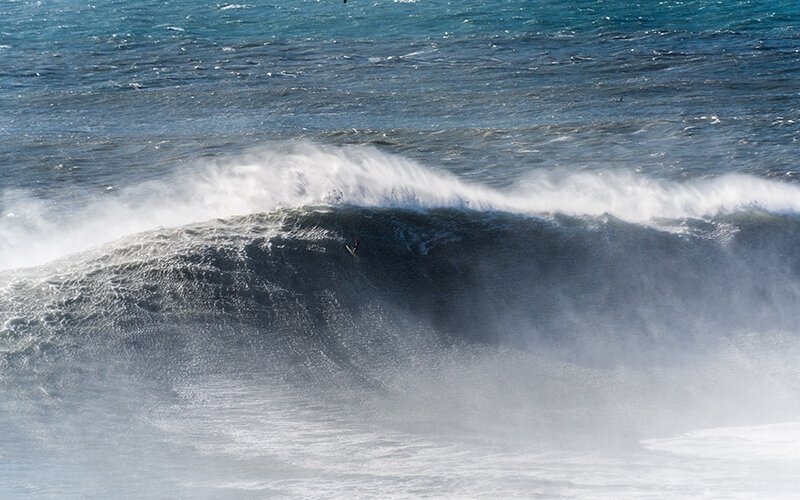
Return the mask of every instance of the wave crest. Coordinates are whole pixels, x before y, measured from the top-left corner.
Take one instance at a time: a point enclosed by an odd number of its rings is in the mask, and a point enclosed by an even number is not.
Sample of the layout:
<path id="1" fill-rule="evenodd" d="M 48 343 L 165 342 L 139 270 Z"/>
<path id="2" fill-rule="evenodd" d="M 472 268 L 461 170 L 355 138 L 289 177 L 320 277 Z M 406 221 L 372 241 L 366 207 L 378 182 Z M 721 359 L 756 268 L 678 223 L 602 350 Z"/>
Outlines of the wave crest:
<path id="1" fill-rule="evenodd" d="M 620 172 L 535 172 L 505 191 L 466 181 L 453 174 L 425 167 L 409 159 L 384 153 L 369 147 L 338 147 L 286 142 L 213 164 L 197 165 L 168 178 L 109 193 L 104 199 L 85 203 L 65 216 L 54 213 L 47 203 L 19 193 L 4 193 L 4 216 L 0 221 L 0 266 L 5 269 L 36 265 L 128 235 L 163 227 L 172 227 L 219 218 L 268 212 L 282 208 L 343 205 L 421 210 L 443 208 L 504 212 L 532 216 L 557 213 L 575 216 L 609 215 L 631 223 L 654 224 L 659 220 L 679 220 L 687 218 L 709 218 L 746 209 L 786 213 L 800 213 L 800 188 L 790 184 L 741 175 L 728 175 L 708 180 L 673 182 Z"/>

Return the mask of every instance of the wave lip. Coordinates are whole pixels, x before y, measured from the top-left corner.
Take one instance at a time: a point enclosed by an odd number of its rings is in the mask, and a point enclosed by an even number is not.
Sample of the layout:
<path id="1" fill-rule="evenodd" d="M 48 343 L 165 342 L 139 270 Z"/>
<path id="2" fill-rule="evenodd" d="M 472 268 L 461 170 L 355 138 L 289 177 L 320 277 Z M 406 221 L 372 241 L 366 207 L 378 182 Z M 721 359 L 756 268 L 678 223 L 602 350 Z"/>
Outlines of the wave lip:
<path id="1" fill-rule="evenodd" d="M 537 173 L 529 178 L 517 193 L 521 197 L 527 196 L 530 203 L 521 210 L 528 213 L 541 212 L 555 212 L 578 216 L 585 215 L 610 215 L 630 223 L 651 223 L 658 220 L 677 220 L 691 218 L 701 219 L 753 209 L 776 213 L 800 213 L 800 187 L 793 185 L 740 174 L 729 174 L 711 179 L 683 182 L 657 180 L 623 172 L 603 172 L 598 174 L 581 173 L 564 175 L 554 179 L 553 173 Z"/>
<path id="2" fill-rule="evenodd" d="M 529 216 L 558 213 L 574 216 L 612 216 L 631 223 L 653 224 L 660 219 L 708 218 L 745 209 L 757 209 L 771 212 L 800 213 L 800 187 L 743 175 L 727 175 L 713 179 L 678 183 L 618 172 L 582 173 L 558 172 L 535 172 L 507 191 L 467 182 L 451 173 L 434 170 L 407 159 L 366 147 L 337 147 L 300 143 L 283 143 L 220 163 L 202 165 L 161 180 L 110 192 L 103 200 L 84 203 L 68 215 L 68 222 L 53 214 L 44 202 L 13 192 L 14 202 L 7 203 L 0 224 L 0 262 L 3 269 L 33 266 L 125 236 L 163 227 L 173 227 L 219 218 L 268 212 L 283 208 L 344 205 L 421 210 L 447 208 L 480 211 L 500 211 Z M 12 199 L 11 192 L 2 197 Z"/>

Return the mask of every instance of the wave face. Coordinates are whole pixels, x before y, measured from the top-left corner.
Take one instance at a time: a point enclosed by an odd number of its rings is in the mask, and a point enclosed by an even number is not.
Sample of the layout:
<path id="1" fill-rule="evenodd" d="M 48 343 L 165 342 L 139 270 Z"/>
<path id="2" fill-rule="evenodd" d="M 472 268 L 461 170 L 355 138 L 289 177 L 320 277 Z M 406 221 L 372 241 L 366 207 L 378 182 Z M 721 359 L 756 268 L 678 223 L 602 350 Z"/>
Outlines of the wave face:
<path id="1" fill-rule="evenodd" d="M 329 313 L 359 317 L 372 307 L 410 317 L 450 339 L 471 340 L 535 349 L 546 343 L 599 342 L 592 348 L 618 348 L 624 342 L 680 349 L 682 345 L 749 331 L 793 330 L 797 324 L 799 258 L 792 251 L 800 241 L 800 223 L 793 217 L 750 212 L 709 222 L 689 222 L 679 234 L 605 217 L 579 218 L 559 215 L 544 220 L 505 213 L 438 209 L 422 212 L 402 209 L 341 207 L 333 209 L 289 209 L 143 233 L 62 260 L 38 270 L 6 271 L 8 286 L 3 297 L 6 331 L 32 342 L 70 337 L 74 327 L 102 331 L 114 325 L 160 324 L 212 317 L 253 327 L 258 335 L 287 336 L 297 318 L 303 318 L 301 331 L 312 331 L 323 339 L 335 334 Z M 363 242 L 355 259 L 343 247 L 357 237 Z M 33 304 L 18 298 L 37 297 Z"/>

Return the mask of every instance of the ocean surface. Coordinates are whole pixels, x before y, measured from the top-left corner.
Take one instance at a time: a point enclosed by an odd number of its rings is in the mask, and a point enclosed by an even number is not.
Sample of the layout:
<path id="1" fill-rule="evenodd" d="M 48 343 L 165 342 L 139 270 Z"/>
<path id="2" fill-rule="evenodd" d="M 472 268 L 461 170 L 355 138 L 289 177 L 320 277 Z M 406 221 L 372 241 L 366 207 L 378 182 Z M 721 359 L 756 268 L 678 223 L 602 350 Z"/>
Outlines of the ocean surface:
<path id="1" fill-rule="evenodd" d="M 0 498 L 648 498 L 796 498 L 800 482 L 800 3 L 793 0 L 550 1 L 318 0 L 217 2 L 181 0 L 7 0 L 0 2 Z M 356 258 L 344 248 L 360 239 Z"/>

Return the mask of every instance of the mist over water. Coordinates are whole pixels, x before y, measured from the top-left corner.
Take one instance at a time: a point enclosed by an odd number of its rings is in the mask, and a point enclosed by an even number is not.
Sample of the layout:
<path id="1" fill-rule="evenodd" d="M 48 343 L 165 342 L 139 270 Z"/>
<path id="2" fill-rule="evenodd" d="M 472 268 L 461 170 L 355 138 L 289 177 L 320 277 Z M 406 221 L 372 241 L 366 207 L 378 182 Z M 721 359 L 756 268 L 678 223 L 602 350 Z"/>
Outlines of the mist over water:
<path id="1" fill-rule="evenodd" d="M 800 137 L 797 8 L 793 2 L 594 3 L 373 1 L 212 4 L 201 2 L 20 2 L 0 5 L 0 357 L 0 498 L 417 498 L 794 498 L 800 484 L 800 336 L 800 190 L 796 180 Z M 355 258 L 344 246 L 361 240 Z"/>

